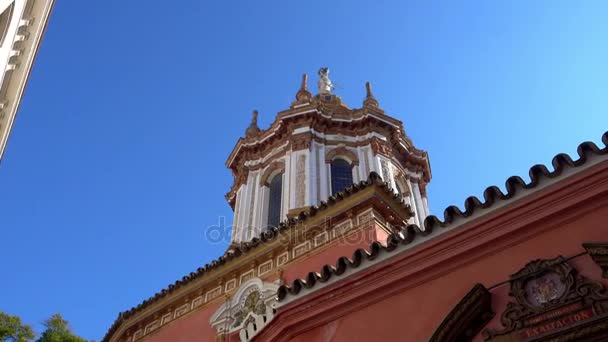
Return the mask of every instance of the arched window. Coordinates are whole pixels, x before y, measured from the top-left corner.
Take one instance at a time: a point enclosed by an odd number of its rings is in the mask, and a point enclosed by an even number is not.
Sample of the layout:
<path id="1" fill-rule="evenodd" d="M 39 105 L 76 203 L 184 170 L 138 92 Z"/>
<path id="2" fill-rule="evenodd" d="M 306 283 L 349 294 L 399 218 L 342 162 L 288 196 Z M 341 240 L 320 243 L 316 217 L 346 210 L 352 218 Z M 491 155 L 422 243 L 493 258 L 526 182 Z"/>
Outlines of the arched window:
<path id="1" fill-rule="evenodd" d="M 334 159 L 331 163 L 331 184 L 332 196 L 341 191 L 342 191 L 348 187 L 353 185 L 353 180 L 351 164 L 343 159 Z"/>
<path id="2" fill-rule="evenodd" d="M 281 216 L 281 208 L 282 186 L 282 172 L 273 177 L 269 183 L 269 191 L 268 214 L 268 219 L 267 221 L 268 227 L 277 227 L 280 222 Z"/>

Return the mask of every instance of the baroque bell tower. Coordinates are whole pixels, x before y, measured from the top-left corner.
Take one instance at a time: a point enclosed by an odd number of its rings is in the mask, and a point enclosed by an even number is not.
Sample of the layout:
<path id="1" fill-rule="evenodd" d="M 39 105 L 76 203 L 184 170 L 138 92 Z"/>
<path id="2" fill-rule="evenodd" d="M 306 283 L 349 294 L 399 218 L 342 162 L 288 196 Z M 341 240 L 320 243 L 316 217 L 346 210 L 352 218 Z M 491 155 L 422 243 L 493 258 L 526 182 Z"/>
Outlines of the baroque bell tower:
<path id="1" fill-rule="evenodd" d="M 259 235 L 269 227 L 275 227 L 281 222 L 346 190 L 355 183 L 365 180 L 371 172 L 377 173 L 408 204 L 415 215 L 407 222 L 423 227 L 424 218 L 429 215 L 426 185 L 431 181 L 431 171 L 427 153 L 416 148 L 405 132 L 402 122 L 386 114 L 373 94 L 370 83 L 366 83 L 366 95 L 361 108 L 349 108 L 333 91 L 328 68 L 321 68 L 318 73 L 318 94 L 313 96 L 308 89 L 307 75 L 303 75 L 301 85 L 289 109 L 279 112 L 268 129 L 262 130 L 257 125 L 257 111 L 253 111 L 253 117 L 244 137 L 239 139 L 225 164 L 233 172 L 234 182 L 226 197 L 234 212 L 232 243 L 246 242 Z"/>

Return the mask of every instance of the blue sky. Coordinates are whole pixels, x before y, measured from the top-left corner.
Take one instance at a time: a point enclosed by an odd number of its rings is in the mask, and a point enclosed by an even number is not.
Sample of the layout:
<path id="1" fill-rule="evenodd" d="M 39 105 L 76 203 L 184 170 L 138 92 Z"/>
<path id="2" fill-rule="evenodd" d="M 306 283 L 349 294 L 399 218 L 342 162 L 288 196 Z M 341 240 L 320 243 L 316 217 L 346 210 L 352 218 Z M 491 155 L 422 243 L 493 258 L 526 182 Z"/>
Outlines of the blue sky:
<path id="1" fill-rule="evenodd" d="M 41 331 L 39 323 L 56 311 L 62 313 L 82 336 L 99 341 L 118 313 L 129 308 L 222 253 L 227 245 L 206 243 L 203 231 L 224 216 L 230 223 L 233 213 L 223 198 L 233 180 L 224 163 L 239 136 L 243 135 L 253 108 L 260 111 L 259 125 L 266 128 L 279 110 L 286 109 L 295 96 L 302 73 L 309 73 L 313 87 L 317 68 L 328 65 L 338 93 L 350 107 L 360 106 L 365 94 L 364 82 L 369 80 L 383 109 L 402 121 L 416 146 L 429 152 L 434 177 L 428 190 L 432 213 L 440 214 L 450 204 L 460 205 L 468 195 L 481 195 L 487 185 L 501 185 L 510 175 L 526 175 L 530 165 L 549 162 L 557 152 L 573 153 L 582 140 L 597 141 L 608 126 L 608 43 L 608 4 L 604 1 L 218 1 L 104 1 L 57 1 L 25 94 L 0 171 L 0 216 L 2 275 L 0 283 L 0 310 L 19 315 Z"/>

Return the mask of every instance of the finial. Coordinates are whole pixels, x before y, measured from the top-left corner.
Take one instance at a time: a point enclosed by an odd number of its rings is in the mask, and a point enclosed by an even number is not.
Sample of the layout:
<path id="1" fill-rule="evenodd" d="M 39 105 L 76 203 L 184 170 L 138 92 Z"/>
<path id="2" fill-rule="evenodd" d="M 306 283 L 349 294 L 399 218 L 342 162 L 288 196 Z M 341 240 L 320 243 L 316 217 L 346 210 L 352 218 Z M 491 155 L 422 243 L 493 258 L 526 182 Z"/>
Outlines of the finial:
<path id="1" fill-rule="evenodd" d="M 372 93 L 371 87 L 371 83 L 369 81 L 365 83 L 366 89 L 366 98 L 363 103 L 364 106 L 378 107 L 379 103 L 376 99 Z"/>
<path id="2" fill-rule="evenodd" d="M 250 124 L 246 131 L 246 137 L 251 137 L 255 135 L 261 131 L 257 125 L 258 110 L 253 110 L 251 123 Z"/>
<path id="3" fill-rule="evenodd" d="M 312 96 L 310 92 L 309 93 L 307 84 L 308 80 L 307 74 L 303 74 L 300 88 L 296 94 L 296 103 L 304 103 L 309 101 Z"/>
<path id="4" fill-rule="evenodd" d="M 300 90 L 308 90 L 308 88 L 307 84 L 308 78 L 306 73 L 305 72 L 302 76 L 302 81 L 301 85 Z"/>

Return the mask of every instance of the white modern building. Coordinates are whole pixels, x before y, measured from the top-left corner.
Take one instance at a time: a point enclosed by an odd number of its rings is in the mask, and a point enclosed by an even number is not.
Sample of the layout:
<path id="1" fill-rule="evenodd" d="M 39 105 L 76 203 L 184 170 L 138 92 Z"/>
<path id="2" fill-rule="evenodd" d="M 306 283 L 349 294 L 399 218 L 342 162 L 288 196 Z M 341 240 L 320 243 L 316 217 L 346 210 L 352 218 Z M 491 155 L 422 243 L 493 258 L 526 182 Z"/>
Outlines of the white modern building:
<path id="1" fill-rule="evenodd" d="M 0 0 L 0 67 L 2 71 L 0 75 L 0 162 L 2 159 L 7 143 L 33 63 L 55 0 Z"/>

